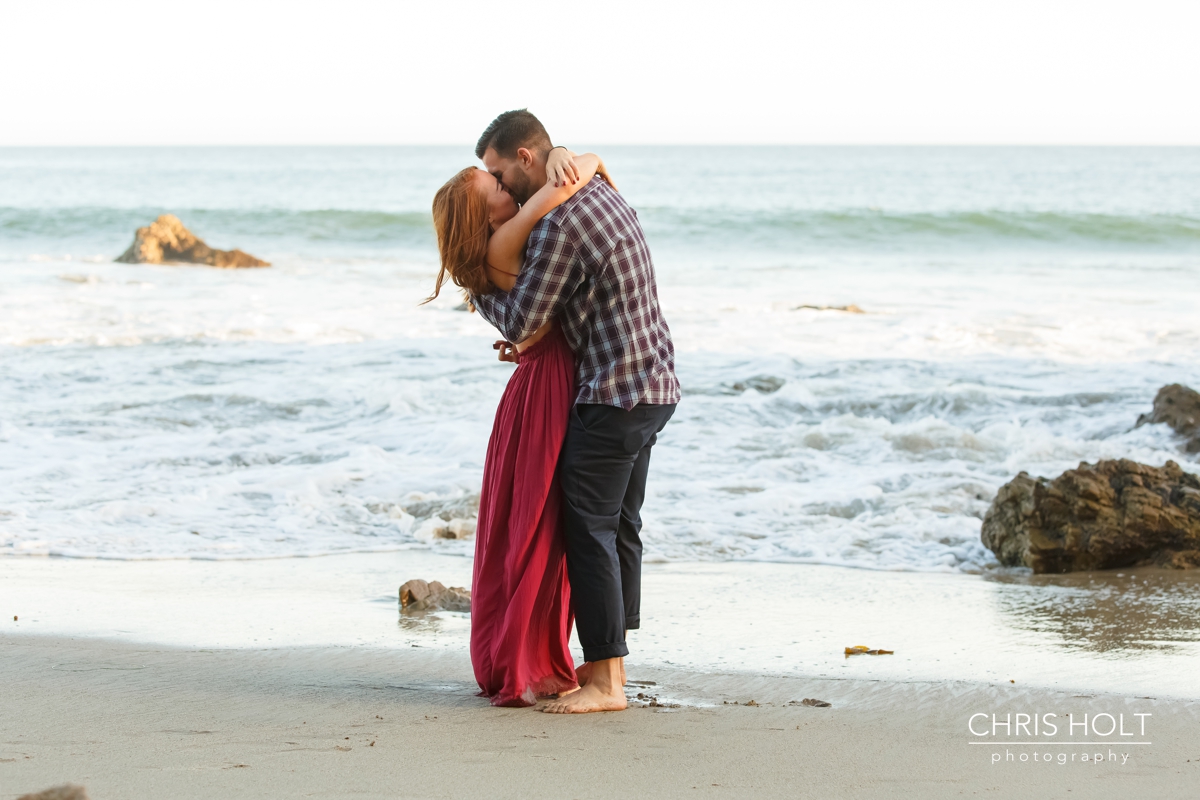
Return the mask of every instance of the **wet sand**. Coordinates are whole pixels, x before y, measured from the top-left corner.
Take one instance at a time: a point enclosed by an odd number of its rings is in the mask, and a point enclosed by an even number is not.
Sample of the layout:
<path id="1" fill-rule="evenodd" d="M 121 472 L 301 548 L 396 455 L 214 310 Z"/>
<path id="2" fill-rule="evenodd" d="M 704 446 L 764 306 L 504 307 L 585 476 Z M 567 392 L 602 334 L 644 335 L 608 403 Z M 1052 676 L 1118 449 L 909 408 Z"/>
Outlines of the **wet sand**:
<path id="1" fill-rule="evenodd" d="M 87 785 L 94 798 L 272 797 L 851 797 L 865 792 L 924 797 L 1191 797 L 1200 783 L 1197 576 L 1153 571 L 1053 577 L 933 575 L 774 564 L 647 565 L 644 615 L 648 626 L 632 639 L 629 694 L 659 703 L 614 714 L 562 718 L 526 709 L 494 709 L 475 695 L 467 652 L 468 618 L 455 613 L 406 618 L 397 613 L 394 589 L 410 576 L 466 584 L 471 562 L 424 551 L 252 562 L 114 562 L 35 558 L 0 560 L 0 800 L 69 780 Z M 986 728 L 1018 714 L 1056 715 L 1057 732 Z M 845 658 L 841 648 L 855 643 L 897 650 L 895 656 Z M 829 701 L 830 709 L 794 705 L 806 697 Z M 1069 729 L 1085 713 L 1100 729 Z M 1108 714 L 1123 727 L 1108 733 Z"/>
<path id="2" fill-rule="evenodd" d="M 899 681 L 963 680 L 999 685 L 1200 699 L 1200 574 L 1156 569 L 1057 576 L 940 574 L 868 571 L 825 566 L 737 562 L 714 564 L 648 564 L 644 573 L 642 630 L 631 634 L 632 664 L 707 673 L 721 672 Z M 0 558 L 0 633 L 96 637 L 182 646 L 232 648 L 354 646 L 383 648 L 434 647 L 467 652 L 469 621 L 464 613 L 405 619 L 397 615 L 397 587 L 408 578 L 437 579 L 448 585 L 469 585 L 471 560 L 421 550 L 312 558 L 245 561 L 106 561 L 36 557 Z M 895 656 L 845 659 L 842 648 L 859 644 L 895 650 Z"/>

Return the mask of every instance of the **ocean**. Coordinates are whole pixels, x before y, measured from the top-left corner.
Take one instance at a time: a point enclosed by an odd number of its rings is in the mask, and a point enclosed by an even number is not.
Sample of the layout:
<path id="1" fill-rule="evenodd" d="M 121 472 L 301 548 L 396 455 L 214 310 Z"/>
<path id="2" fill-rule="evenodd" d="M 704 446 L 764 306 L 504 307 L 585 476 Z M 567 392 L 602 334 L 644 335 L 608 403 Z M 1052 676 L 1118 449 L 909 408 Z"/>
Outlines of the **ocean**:
<path id="1" fill-rule="evenodd" d="M 804 562 L 886 570 L 988 573 L 998 565 L 979 540 L 981 520 L 998 488 L 1022 470 L 1051 477 L 1084 461 L 1121 457 L 1200 470 L 1164 426 L 1134 426 L 1164 383 L 1200 384 L 1200 148 L 596 147 L 645 226 L 658 274 L 663 311 L 674 335 L 684 400 L 655 449 L 644 515 L 647 560 Z M 494 359 L 494 332 L 451 291 L 426 306 L 437 265 L 429 208 L 436 187 L 474 159 L 466 147 L 0 149 L 0 555 L 42 554 L 107 559 L 253 559 L 412 549 L 469 556 L 473 542 L 436 537 L 442 517 L 471 516 L 496 403 L 513 368 Z M 142 225 L 171 212 L 215 248 L 240 248 L 273 263 L 267 270 L 113 264 Z M 818 308 L 851 304 L 865 314 Z"/>

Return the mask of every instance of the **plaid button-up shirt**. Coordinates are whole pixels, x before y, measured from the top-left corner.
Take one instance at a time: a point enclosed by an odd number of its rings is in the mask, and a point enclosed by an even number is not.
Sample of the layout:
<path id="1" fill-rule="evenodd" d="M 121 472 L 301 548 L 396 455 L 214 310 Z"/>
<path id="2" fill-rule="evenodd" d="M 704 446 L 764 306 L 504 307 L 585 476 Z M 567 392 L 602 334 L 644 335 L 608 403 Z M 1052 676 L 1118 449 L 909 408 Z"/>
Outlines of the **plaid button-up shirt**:
<path id="1" fill-rule="evenodd" d="M 471 297 L 476 309 L 511 342 L 521 342 L 548 320 L 557 317 L 578 362 L 576 403 L 611 405 L 628 410 L 639 404 L 671 404 L 680 401 L 680 387 L 674 371 L 674 349 L 669 329 L 660 312 L 652 260 L 636 212 L 600 176 L 548 214 L 532 229 L 523 266 L 513 290 Z"/>

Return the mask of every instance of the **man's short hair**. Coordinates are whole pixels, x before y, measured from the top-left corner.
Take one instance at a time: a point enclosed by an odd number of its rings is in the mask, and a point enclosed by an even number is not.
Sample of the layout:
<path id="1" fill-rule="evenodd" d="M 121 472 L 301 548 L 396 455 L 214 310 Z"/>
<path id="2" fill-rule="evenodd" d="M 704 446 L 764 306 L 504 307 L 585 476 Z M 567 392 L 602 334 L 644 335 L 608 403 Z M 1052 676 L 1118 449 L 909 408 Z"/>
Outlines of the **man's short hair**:
<path id="1" fill-rule="evenodd" d="M 481 160 L 489 147 L 503 158 L 515 158 L 517 149 L 523 147 L 533 152 L 541 154 L 548 153 L 552 146 L 551 139 L 540 121 L 526 109 L 518 109 L 502 113 L 489 125 L 479 139 L 475 149 L 475 156 Z"/>

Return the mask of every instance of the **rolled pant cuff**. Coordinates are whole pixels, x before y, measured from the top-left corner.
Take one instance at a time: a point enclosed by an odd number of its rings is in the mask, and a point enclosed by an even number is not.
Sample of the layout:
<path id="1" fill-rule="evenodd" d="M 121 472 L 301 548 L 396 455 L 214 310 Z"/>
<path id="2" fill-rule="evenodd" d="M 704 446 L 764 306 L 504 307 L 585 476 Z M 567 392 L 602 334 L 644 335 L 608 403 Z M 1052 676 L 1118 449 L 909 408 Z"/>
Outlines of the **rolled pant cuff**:
<path id="1" fill-rule="evenodd" d="M 627 656 L 629 652 L 626 642 L 617 643 L 583 648 L 584 658 L 584 662 L 591 662 Z"/>
<path id="2" fill-rule="evenodd" d="M 625 626 L 627 630 L 635 630 L 640 628 L 640 615 L 635 617 L 627 617 L 626 620 L 626 626 Z"/>

